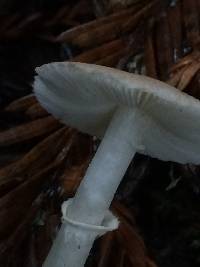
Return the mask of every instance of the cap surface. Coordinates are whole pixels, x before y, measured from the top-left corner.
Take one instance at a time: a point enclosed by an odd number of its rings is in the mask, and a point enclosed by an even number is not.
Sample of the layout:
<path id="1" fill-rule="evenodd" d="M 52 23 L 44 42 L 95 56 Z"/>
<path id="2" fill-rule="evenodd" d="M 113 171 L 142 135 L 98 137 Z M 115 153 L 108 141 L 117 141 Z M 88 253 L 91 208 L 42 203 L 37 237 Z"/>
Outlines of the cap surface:
<path id="1" fill-rule="evenodd" d="M 45 108 L 56 117 L 66 124 L 79 129 L 81 131 L 102 138 L 116 109 L 122 106 L 130 107 L 134 111 L 135 107 L 147 117 L 147 123 L 143 130 L 143 144 L 145 148 L 144 153 L 164 160 L 169 160 L 184 163 L 200 163 L 200 102 L 194 98 L 162 82 L 144 76 L 131 74 L 126 72 L 106 67 L 82 63 L 63 62 L 61 63 L 53 63 L 44 65 L 36 69 L 38 76 L 36 76 L 34 84 L 34 90 L 38 99 Z"/>

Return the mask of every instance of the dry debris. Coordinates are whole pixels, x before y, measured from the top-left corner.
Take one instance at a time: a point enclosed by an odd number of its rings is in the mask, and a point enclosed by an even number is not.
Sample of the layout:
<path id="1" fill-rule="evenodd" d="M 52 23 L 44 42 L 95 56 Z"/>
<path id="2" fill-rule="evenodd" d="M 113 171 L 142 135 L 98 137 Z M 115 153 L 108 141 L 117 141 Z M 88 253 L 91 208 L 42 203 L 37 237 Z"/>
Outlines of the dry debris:
<path id="1" fill-rule="evenodd" d="M 94 153 L 94 141 L 91 137 L 79 133 L 73 129 L 65 127 L 46 112 L 39 104 L 31 92 L 35 66 L 52 61 L 68 60 L 99 64 L 136 72 L 160 79 L 200 99 L 200 55 L 199 51 L 200 31 L 199 14 L 200 4 L 198 0 L 157 1 L 133 1 L 128 8 L 121 5 L 111 5 L 106 1 L 76 0 L 78 1 L 63 1 L 54 10 L 35 8 L 28 12 L 13 12 L 1 15 L 0 38 L 1 73 L 0 112 L 0 259 L 0 267 L 40 267 L 47 254 L 60 223 L 60 205 L 63 200 L 73 196 Z M 180 267 L 198 266 L 200 261 L 199 253 L 200 220 L 198 203 L 200 194 L 199 167 L 189 166 L 181 166 L 170 163 L 164 163 L 138 155 L 134 160 L 135 168 L 130 168 L 120 187 L 112 206 L 112 210 L 120 219 L 121 223 L 118 230 L 108 234 L 97 240 L 86 265 L 104 267 L 110 266 L 123 267 Z M 171 178 L 180 179 L 175 188 L 167 190 Z"/>

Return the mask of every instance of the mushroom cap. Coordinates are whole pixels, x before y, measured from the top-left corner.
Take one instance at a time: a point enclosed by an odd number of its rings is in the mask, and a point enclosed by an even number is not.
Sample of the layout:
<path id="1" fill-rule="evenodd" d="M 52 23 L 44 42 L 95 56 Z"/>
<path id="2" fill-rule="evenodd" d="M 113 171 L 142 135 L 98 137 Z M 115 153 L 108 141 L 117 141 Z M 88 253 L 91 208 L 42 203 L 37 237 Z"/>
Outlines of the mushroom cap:
<path id="1" fill-rule="evenodd" d="M 102 138 L 111 120 L 113 115 L 117 109 L 124 106 L 136 111 L 140 111 L 144 120 L 140 131 L 144 149 L 141 153 L 167 161 L 173 161 L 181 163 L 194 163 L 196 164 L 200 162 L 200 102 L 196 99 L 160 81 L 140 75 L 136 75 L 115 69 L 91 64 L 67 62 L 45 64 L 35 70 L 39 75 L 35 77 L 34 88 L 35 94 L 42 105 L 52 114 L 66 124 L 76 128 L 85 133 Z M 138 124 L 137 119 L 133 122 L 134 126 Z"/>

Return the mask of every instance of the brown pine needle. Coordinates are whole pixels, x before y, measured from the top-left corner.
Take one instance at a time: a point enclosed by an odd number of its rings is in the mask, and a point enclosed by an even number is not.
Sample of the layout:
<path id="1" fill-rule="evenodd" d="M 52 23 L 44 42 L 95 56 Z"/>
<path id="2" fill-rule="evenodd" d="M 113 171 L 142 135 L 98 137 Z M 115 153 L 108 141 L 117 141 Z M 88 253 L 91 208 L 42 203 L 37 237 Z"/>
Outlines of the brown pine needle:
<path id="1" fill-rule="evenodd" d="M 48 115 L 48 112 L 38 103 L 36 103 L 32 105 L 25 111 L 25 115 L 27 115 L 27 116 L 31 118 L 29 119 L 35 119 L 44 117 Z"/>
<path id="2" fill-rule="evenodd" d="M 62 42 L 73 42 L 73 39 L 82 34 L 84 34 L 97 28 L 110 23 L 114 22 L 120 21 L 135 13 L 135 7 L 131 8 L 129 8 L 124 10 L 117 13 L 115 13 L 106 17 L 100 18 L 95 20 L 73 28 L 66 31 L 61 34 L 57 37 L 57 41 Z"/>
<path id="3" fill-rule="evenodd" d="M 53 169 L 54 171 L 59 164 L 53 164 L 32 177 L 27 181 L 18 186 L 13 190 L 1 198 L 0 199 L 0 226 L 1 224 L 0 233 L 0 239 L 4 238 L 11 233 L 9 231 L 13 231 L 16 226 L 16 224 L 20 222 L 28 210 L 30 208 L 31 204 L 41 191 L 44 184 L 50 179 L 50 175 L 52 175 Z M 12 214 L 12 216 L 9 215 Z"/>
<path id="4" fill-rule="evenodd" d="M 12 102 L 5 108 L 5 111 L 14 112 L 19 112 L 24 111 L 33 105 L 37 103 L 37 101 L 34 95 L 28 95 L 24 97 L 23 97 Z"/>
<path id="5" fill-rule="evenodd" d="M 59 153 L 66 142 L 66 141 L 70 139 L 73 133 L 73 130 L 64 128 L 61 129 L 53 133 L 46 138 L 34 147 L 21 159 L 1 169 L 0 170 L 0 187 L 9 177 L 22 175 L 25 171 L 29 170 L 29 174 L 31 173 L 30 170 L 33 165 L 34 167 L 34 172 L 35 172 L 50 161 Z"/>
<path id="6" fill-rule="evenodd" d="M 199 71 L 200 67 L 200 60 L 199 62 L 195 61 L 191 63 L 188 67 L 189 68 L 186 68 L 182 74 L 179 82 L 177 86 L 178 89 L 183 90 L 187 87 L 198 71 Z"/>
<path id="7" fill-rule="evenodd" d="M 38 137 L 46 134 L 52 132 L 52 131 L 57 129 L 60 127 L 60 123 L 55 119 L 51 116 L 49 116 L 44 118 L 35 120 L 31 122 L 17 126 L 7 130 L 0 132 L 0 146 L 6 146 L 18 143 Z"/>
<path id="8" fill-rule="evenodd" d="M 104 58 L 111 55 L 112 54 L 119 51 L 124 48 L 125 45 L 126 47 L 126 43 L 123 40 L 119 39 L 112 41 L 102 45 L 96 48 L 92 49 L 89 50 L 80 54 L 72 59 L 72 61 L 82 62 L 89 63 L 94 63 L 98 61 L 98 60 L 102 60 Z"/>
<path id="9" fill-rule="evenodd" d="M 114 236 L 113 232 L 110 232 L 108 233 L 102 237 L 100 243 L 100 247 L 98 251 L 99 255 L 99 259 L 97 265 L 97 267 L 102 267 L 109 266 L 109 260 L 111 255 L 112 249 L 112 244 L 114 241 Z"/>
<path id="10" fill-rule="evenodd" d="M 58 37 L 57 41 L 62 42 L 69 42 L 74 45 L 82 47 L 88 47 L 100 45 L 106 42 L 111 41 L 115 39 L 119 36 L 121 32 L 126 33 L 132 31 L 139 21 L 148 17 L 152 11 L 157 1 L 154 1 L 143 8 L 139 11 L 133 15 L 131 8 L 125 12 L 121 13 L 117 15 L 111 15 L 106 18 L 99 19 L 87 24 L 73 28 L 63 33 Z"/>

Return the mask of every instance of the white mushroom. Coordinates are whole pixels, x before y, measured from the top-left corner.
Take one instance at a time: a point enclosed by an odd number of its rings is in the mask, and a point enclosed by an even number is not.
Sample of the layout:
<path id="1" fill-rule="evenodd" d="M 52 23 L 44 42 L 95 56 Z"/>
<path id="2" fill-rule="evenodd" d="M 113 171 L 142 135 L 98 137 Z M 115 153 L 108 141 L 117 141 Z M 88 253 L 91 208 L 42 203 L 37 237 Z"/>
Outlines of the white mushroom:
<path id="1" fill-rule="evenodd" d="M 37 69 L 38 75 L 35 80 L 34 87 L 35 93 L 41 104 L 51 113 L 63 122 L 84 132 L 102 139 L 101 143 L 73 200 L 64 204 L 63 209 L 65 222 L 62 226 L 60 231 L 51 251 L 44 264 L 45 267 L 82 267 L 92 246 L 94 240 L 99 234 L 117 227 L 117 223 L 108 212 L 109 207 L 119 184 L 136 152 L 142 153 L 166 161 L 172 161 L 182 163 L 200 163 L 200 102 L 193 98 L 162 82 L 143 76 L 135 75 L 114 69 L 95 65 L 72 63 L 53 63 L 45 65 Z"/>

